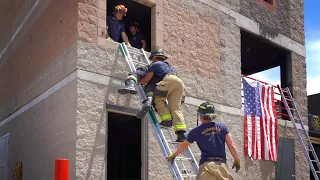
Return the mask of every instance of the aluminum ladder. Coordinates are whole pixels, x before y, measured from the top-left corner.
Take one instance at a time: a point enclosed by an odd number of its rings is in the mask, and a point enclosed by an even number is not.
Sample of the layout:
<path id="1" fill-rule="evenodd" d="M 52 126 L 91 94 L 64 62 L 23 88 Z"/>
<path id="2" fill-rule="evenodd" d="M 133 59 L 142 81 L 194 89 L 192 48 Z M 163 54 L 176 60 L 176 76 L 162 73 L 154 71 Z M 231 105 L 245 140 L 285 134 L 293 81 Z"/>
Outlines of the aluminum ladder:
<path id="1" fill-rule="evenodd" d="M 278 86 L 282 99 L 291 121 L 295 129 L 299 139 L 300 143 L 303 148 L 308 163 L 315 179 L 319 180 L 318 175 L 320 175 L 320 163 L 314 148 L 311 142 L 309 137 L 308 132 L 305 128 L 292 96 L 290 91 L 288 87 L 284 88 L 283 89 Z M 297 122 L 301 127 L 301 133 L 299 130 L 296 124 Z M 316 163 L 318 170 L 316 170 L 314 164 L 312 163 Z M 289 105 L 290 103 L 291 107 Z M 310 154 L 311 151 L 311 156 Z"/>
<path id="2" fill-rule="evenodd" d="M 184 152 L 185 156 L 180 156 L 176 157 L 174 163 L 167 163 L 172 175 L 175 180 L 191 179 L 195 179 L 198 172 L 199 167 L 197 162 L 189 146 Z M 159 144 L 162 151 L 164 157 L 168 157 L 172 152 L 170 147 L 176 147 L 181 143 L 175 142 L 174 137 L 169 131 L 173 132 L 173 128 L 166 128 L 160 127 L 157 119 L 153 109 L 151 108 L 146 116 L 151 123 L 154 134 Z M 120 49 L 121 53 L 125 58 L 128 65 L 130 69 L 130 72 L 135 72 L 136 68 L 151 64 L 147 56 L 145 51 L 142 49 L 139 50 L 131 47 L 127 48 L 126 44 L 121 42 Z M 139 83 L 137 88 L 139 97 L 141 102 L 146 98 L 146 96 L 140 83 Z M 166 138 L 165 134 L 169 134 Z M 187 168 L 193 169 L 189 171 Z M 163 131 L 166 130 L 167 132 Z"/>

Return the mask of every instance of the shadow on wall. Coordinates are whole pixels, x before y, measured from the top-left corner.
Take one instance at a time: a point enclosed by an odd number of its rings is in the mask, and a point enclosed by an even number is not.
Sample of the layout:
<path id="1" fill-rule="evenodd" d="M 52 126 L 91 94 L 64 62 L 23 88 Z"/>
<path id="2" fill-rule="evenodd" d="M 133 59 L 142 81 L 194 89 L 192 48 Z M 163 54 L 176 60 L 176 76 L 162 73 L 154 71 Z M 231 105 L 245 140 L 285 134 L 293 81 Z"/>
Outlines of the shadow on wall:
<path id="1" fill-rule="evenodd" d="M 273 29 L 274 28 L 270 28 L 260 23 L 259 25 L 259 29 L 261 36 L 265 37 L 266 38 L 268 37 L 271 38 L 269 37 L 274 38 L 276 37 L 280 34 Z"/>
<path id="2" fill-rule="evenodd" d="M 252 171 L 253 169 L 249 167 L 253 166 L 251 167 L 255 168 L 257 165 L 257 163 L 259 163 L 261 176 L 261 180 L 272 179 L 273 179 L 274 172 L 275 168 L 275 162 L 262 160 L 251 160 L 251 158 L 245 157 L 245 171 L 248 172 Z"/>

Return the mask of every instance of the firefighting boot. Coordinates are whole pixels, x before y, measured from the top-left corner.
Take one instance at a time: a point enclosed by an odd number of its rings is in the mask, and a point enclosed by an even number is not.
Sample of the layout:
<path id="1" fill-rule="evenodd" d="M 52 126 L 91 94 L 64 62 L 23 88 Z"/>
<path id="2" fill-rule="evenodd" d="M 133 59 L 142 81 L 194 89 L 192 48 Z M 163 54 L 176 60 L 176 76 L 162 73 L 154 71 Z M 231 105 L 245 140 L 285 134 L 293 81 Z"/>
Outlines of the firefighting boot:
<path id="1" fill-rule="evenodd" d="M 164 122 L 164 120 L 160 122 L 159 125 L 163 127 L 171 127 L 173 122 L 171 121 L 173 120 L 165 120 Z"/>
<path id="2" fill-rule="evenodd" d="M 137 94 L 137 91 L 135 87 L 136 82 L 132 79 L 127 79 L 125 82 L 126 87 L 122 88 L 119 88 L 118 91 L 119 94 L 129 94 L 127 93 L 133 94 Z"/>
<path id="3" fill-rule="evenodd" d="M 186 134 L 185 136 L 186 131 L 184 130 L 179 130 L 175 132 L 177 134 L 177 138 L 176 142 L 182 142 L 186 140 Z"/>
<path id="4" fill-rule="evenodd" d="M 136 116 L 138 119 L 142 119 L 150 109 L 152 107 L 152 103 L 153 99 L 152 96 L 148 96 L 150 97 L 147 97 L 147 99 L 143 101 L 143 106 L 141 110 Z"/>

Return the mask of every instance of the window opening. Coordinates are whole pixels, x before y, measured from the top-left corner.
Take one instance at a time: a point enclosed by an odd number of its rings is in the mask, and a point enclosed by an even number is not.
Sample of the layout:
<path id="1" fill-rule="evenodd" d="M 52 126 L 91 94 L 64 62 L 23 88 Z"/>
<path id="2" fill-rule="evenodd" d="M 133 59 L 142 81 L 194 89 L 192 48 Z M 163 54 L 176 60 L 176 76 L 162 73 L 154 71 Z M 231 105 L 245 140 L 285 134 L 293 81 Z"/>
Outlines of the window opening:
<path id="1" fill-rule="evenodd" d="M 123 19 L 122 22 L 123 22 L 125 27 L 125 31 L 128 37 L 129 38 L 133 37 L 130 31 L 130 25 L 134 22 L 138 23 L 140 28 L 139 33 L 144 36 L 147 45 L 146 46 L 146 50 L 149 51 L 151 50 L 151 8 L 138 3 L 131 0 L 118 0 L 116 1 L 107 1 L 107 16 L 109 16 L 113 17 L 114 15 L 113 16 L 114 7 L 119 4 L 122 4 L 128 9 L 126 15 Z M 119 43 L 123 42 L 123 40 L 121 36 L 120 37 Z M 141 38 L 137 36 L 134 40 L 141 39 Z"/>
<path id="2" fill-rule="evenodd" d="M 273 5 L 273 0 L 262 0 L 264 1 L 272 5 Z"/>

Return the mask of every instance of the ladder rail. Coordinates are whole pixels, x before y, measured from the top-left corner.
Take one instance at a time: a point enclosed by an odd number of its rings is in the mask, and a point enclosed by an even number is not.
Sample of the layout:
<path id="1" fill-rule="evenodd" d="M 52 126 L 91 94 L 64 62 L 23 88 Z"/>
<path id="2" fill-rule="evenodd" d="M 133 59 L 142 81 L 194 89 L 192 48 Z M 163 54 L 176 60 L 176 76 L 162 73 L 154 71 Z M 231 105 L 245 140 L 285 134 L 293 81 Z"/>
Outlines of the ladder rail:
<path id="1" fill-rule="evenodd" d="M 199 166 L 196 159 L 193 154 L 189 146 L 185 151 L 185 152 L 187 156 L 187 157 L 191 158 L 193 162 L 192 165 L 194 172 L 198 172 L 199 168 Z M 149 59 L 146 54 L 146 52 L 142 49 L 141 48 L 144 57 L 148 64 L 150 64 L 150 61 L 147 59 Z"/>
<path id="2" fill-rule="evenodd" d="M 314 166 L 311 160 L 309 153 L 303 140 L 302 139 L 299 129 L 298 129 L 293 115 L 290 110 L 290 108 L 286 100 L 286 98 L 283 91 L 280 86 L 278 86 L 280 93 L 281 91 L 281 96 L 282 98 L 288 114 L 290 118 L 296 132 L 298 136 L 300 143 L 301 144 L 304 151 L 307 159 L 307 163 L 308 163 L 316 180 L 320 180 L 319 179 Z M 293 109 L 296 109 L 296 115 L 298 115 L 298 119 L 300 120 L 300 125 L 304 132 L 305 131 L 306 131 L 303 124 L 298 111 L 295 104 L 291 94 L 289 88 L 285 88 L 287 93 L 288 93 L 292 103 L 291 104 L 293 105 Z M 315 152 L 313 147 L 309 138 L 306 133 L 306 138 L 308 141 L 309 147 L 311 147 L 313 151 L 311 152 Z M 318 167 L 319 168 L 319 160 L 317 156 L 312 153 L 317 162 L 316 163 Z"/>
<path id="3" fill-rule="evenodd" d="M 307 140 L 309 147 L 310 149 L 311 147 L 312 153 L 313 155 L 317 163 L 316 162 L 319 172 L 320 170 L 320 165 L 319 160 L 316 153 L 314 148 L 309 138 L 309 137 L 308 133 L 303 124 L 299 111 L 296 111 L 295 115 L 296 115 L 300 122 L 301 127 L 304 131 L 306 137 L 307 135 L 308 142 Z M 292 103 L 294 108 L 297 109 L 296 105 L 295 104 L 291 93 L 289 89 L 290 88 L 286 88 L 288 94 L 293 103 Z"/>
<path id="4" fill-rule="evenodd" d="M 158 128 L 155 127 L 154 123 L 151 123 L 153 130 L 155 136 L 164 155 L 169 156 L 170 152 L 168 148 L 167 149 L 168 145 L 164 144 L 164 141 L 162 140 L 163 134 L 162 136 L 160 132 L 159 134 Z M 126 55 L 125 57 L 131 71 L 132 72 L 136 71 L 136 69 L 130 56 L 128 56 L 129 54 L 125 44 L 123 42 L 122 46 L 120 46 L 125 53 Z M 140 98 L 140 100 L 142 100 L 146 98 L 145 94 L 142 92 L 144 92 L 142 87 L 141 84 L 138 84 L 138 90 L 139 88 L 138 94 Z M 173 166 L 172 168 L 169 168 L 171 172 L 175 178 L 180 180 L 180 179 L 176 172 L 180 172 L 176 170 L 179 168 Z M 152 115 L 150 111 L 149 111 L 147 115 L 148 119 L 151 119 L 151 121 L 152 122 Z"/>
<path id="5" fill-rule="evenodd" d="M 156 119 L 155 120 L 156 117 L 153 111 L 154 110 L 149 110 L 148 114 L 147 112 L 147 117 L 151 123 L 154 134 L 160 146 L 163 153 L 166 157 L 170 155 L 171 153 L 169 146 L 167 142 L 164 137 L 164 135 L 159 126 Z M 124 55 L 131 72 L 137 71 L 134 65 L 128 50 L 124 42 L 120 46 L 121 50 Z M 181 172 L 180 172 L 176 162 L 172 163 L 167 162 L 170 168 L 169 168 L 173 176 L 178 180 L 183 180 L 183 178 Z M 138 94 L 140 98 L 140 100 L 144 100 L 146 97 L 146 95 L 145 95 L 142 87 L 140 83 L 139 85 L 138 88 L 139 89 Z M 146 57 L 146 55 L 144 52 L 144 56 Z"/>

